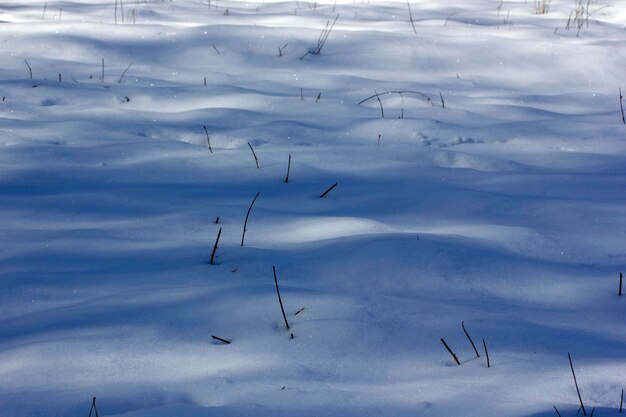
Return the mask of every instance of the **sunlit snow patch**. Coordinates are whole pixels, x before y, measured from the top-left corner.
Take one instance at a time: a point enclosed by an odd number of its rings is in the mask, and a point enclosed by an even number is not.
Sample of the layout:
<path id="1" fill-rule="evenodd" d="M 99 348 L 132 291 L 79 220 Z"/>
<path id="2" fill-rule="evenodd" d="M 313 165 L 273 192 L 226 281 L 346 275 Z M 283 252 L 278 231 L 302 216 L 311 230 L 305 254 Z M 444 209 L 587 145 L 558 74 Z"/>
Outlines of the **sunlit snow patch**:
<path id="1" fill-rule="evenodd" d="M 259 236 L 264 235 L 268 236 L 268 243 L 274 244 L 297 243 L 305 243 L 340 238 L 372 234 L 383 234 L 396 233 L 397 230 L 389 226 L 373 220 L 353 217 L 319 217 L 294 220 L 278 223 L 266 228 L 262 233 L 258 233 Z"/>

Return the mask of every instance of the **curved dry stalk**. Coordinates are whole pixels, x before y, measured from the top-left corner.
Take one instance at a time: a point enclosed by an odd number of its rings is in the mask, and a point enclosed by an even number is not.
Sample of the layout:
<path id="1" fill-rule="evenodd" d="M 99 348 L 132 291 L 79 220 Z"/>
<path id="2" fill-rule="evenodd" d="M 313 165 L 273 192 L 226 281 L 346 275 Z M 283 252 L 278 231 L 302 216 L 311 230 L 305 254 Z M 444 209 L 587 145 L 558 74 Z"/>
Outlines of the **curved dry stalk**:
<path id="1" fill-rule="evenodd" d="M 462 321 L 462 327 L 463 331 L 471 344 L 474 350 L 477 357 L 481 357 L 480 356 L 476 347 L 471 337 L 466 329 L 464 325 L 464 321 Z M 418 238 L 419 240 L 419 237 Z"/>
<path id="2" fill-rule="evenodd" d="M 254 204 L 260 193 L 260 190 L 255 196 L 252 201 L 248 209 L 247 214 L 245 218 L 243 229 L 241 243 L 242 248 L 244 245 L 245 234 L 247 230 L 247 224 L 249 216 L 251 212 L 252 207 Z"/>
<path id="3" fill-rule="evenodd" d="M 568 351 L 568 357 L 570 366 L 575 384 L 576 389 L 580 403 L 583 414 L 585 416 L 587 415 L 580 392 L 577 382 L 576 376 L 574 370 L 570 353 Z"/>
<path id="4" fill-rule="evenodd" d="M 289 324 L 287 320 L 283 305 L 282 300 L 279 289 L 277 279 L 276 269 L 274 265 L 273 268 L 273 272 L 275 283 L 275 285 L 281 310 L 286 326 L 286 329 L 289 330 L 290 328 Z M 292 337 L 293 339 L 293 334 Z"/>
<path id="5" fill-rule="evenodd" d="M 257 170 L 258 169 L 260 168 L 258 159 L 256 154 L 249 141 L 248 144 L 248 145 L 252 153 L 255 160 Z"/>
<path id="6" fill-rule="evenodd" d="M 318 36 L 317 47 L 313 50 L 307 52 L 299 58 L 302 59 L 310 54 L 315 55 L 320 55 L 322 49 L 326 42 L 338 19 L 340 15 L 338 13 L 331 24 L 330 20 L 326 22 L 326 24 L 319 37 Z"/>
<path id="7" fill-rule="evenodd" d="M 388 91 L 380 93 L 377 93 L 360 101 L 357 105 L 360 105 L 370 100 L 375 98 L 380 99 L 381 96 L 392 94 L 398 94 L 402 96 L 404 94 L 413 94 L 418 95 L 425 98 L 427 101 L 432 102 L 431 98 L 427 95 L 423 93 L 417 91 L 411 90 L 391 90 L 393 91 Z"/>

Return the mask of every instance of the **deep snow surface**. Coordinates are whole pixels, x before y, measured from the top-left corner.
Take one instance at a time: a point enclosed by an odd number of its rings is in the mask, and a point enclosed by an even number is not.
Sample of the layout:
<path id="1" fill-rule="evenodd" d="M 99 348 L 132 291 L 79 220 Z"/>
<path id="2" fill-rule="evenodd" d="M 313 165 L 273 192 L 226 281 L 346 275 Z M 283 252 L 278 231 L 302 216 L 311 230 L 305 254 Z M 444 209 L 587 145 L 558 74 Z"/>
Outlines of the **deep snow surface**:
<path id="1" fill-rule="evenodd" d="M 617 415 L 621 390 L 626 387 L 626 297 L 617 297 L 619 271 L 626 272 L 626 129 L 620 114 L 619 87 L 626 91 L 626 1 L 593 0 L 580 30 L 565 28 L 576 2 L 552 0 L 548 14 L 535 14 L 535 1 L 411 0 L 414 33 L 406 2 L 331 3 L 174 0 L 120 1 L 106 0 L 49 1 L 3 0 L 0 9 L 0 416 L 86 416 L 95 395 L 100 416 L 531 416 L 576 415 L 578 399 L 566 355 L 571 352 L 587 414 Z M 310 54 L 325 26 L 340 15 L 319 56 Z M 275 265 L 290 330 L 284 328 L 271 268 Z M 240 246 L 244 218 L 255 193 L 260 192 L 248 220 L 245 247 Z M 481 351 L 478 359 L 461 329 L 462 320 Z M 439 340 L 444 337 L 463 363 L 457 367 Z M 214 266 L 208 262 L 220 226 L 222 233 Z M 491 367 L 487 369 L 481 340 L 489 347 Z M 228 346 L 211 339 L 213 334 L 233 341 Z M 284 182 L 289 154 L 292 158 L 289 183 Z M 252 145 L 261 166 L 258 170 L 248 144 Z M 318 196 L 337 181 L 337 186 L 322 199 Z M 209 132 L 213 153 L 209 151 L 203 125 Z M 402 90 L 366 101 L 372 94 Z"/>

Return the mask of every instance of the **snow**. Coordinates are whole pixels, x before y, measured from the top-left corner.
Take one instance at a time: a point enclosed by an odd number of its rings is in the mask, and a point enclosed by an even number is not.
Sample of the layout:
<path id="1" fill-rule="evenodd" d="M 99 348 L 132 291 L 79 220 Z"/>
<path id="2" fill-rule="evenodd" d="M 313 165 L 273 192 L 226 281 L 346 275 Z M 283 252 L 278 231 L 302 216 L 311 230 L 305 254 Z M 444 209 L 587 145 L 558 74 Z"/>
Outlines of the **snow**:
<path id="1" fill-rule="evenodd" d="M 626 91 L 626 2 L 591 1 L 591 19 L 579 31 L 565 28 L 575 1 L 552 0 L 548 14 L 537 15 L 530 1 L 411 1 L 415 34 L 404 1 L 332 2 L 156 0 L 116 2 L 89 0 L 35 2 L 7 0 L 0 7 L 0 284 L 0 416 L 87 416 L 94 395 L 101 416 L 147 417 L 262 416 L 553 416 L 555 404 L 563 416 L 574 416 L 579 405 L 567 357 L 570 351 L 587 412 L 601 417 L 617 414 L 621 390 L 626 387 L 626 298 L 617 296 L 619 272 L 626 272 L 626 129 L 620 115 L 619 88 Z M 324 27 L 340 15 L 319 56 L 311 54 Z M 290 329 L 285 328 L 273 283 L 274 265 Z M 260 194 L 250 212 L 244 248 L 240 243 L 245 216 L 256 192 Z M 481 353 L 478 359 L 461 329 L 463 321 Z M 222 227 L 215 265 L 208 264 L 218 229 Z M 462 364 L 458 367 L 440 342 L 442 337 L 457 354 Z M 491 367 L 487 368 L 481 340 L 489 347 Z M 289 154 L 292 158 L 289 183 L 284 182 Z M 203 125 L 208 129 L 213 153 L 209 152 Z M 227 345 L 211 338 L 211 334 L 233 341 Z M 248 142 L 260 160 L 257 170 Z"/>

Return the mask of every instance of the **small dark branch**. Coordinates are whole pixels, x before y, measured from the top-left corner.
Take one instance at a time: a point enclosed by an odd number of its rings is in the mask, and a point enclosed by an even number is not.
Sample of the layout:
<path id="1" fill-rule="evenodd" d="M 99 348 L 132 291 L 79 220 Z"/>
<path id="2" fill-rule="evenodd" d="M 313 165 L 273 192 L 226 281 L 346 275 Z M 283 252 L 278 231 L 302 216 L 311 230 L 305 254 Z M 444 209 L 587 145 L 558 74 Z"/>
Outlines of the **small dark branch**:
<path id="1" fill-rule="evenodd" d="M 288 165 L 287 174 L 284 182 L 287 183 L 289 182 L 290 169 L 291 163 L 291 156 L 289 153 L 288 161 Z"/>
<path id="2" fill-rule="evenodd" d="M 590 417 L 593 417 L 595 411 L 595 407 L 593 407 L 591 413 L 590 412 Z"/>
<path id="3" fill-rule="evenodd" d="M 377 146 L 378 145 L 380 145 L 381 135 L 380 133 L 378 136 Z"/>
<path id="4" fill-rule="evenodd" d="M 443 97 L 441 91 L 439 93 L 441 101 L 442 108 L 446 109 L 445 108 L 445 102 Z"/>
<path id="5" fill-rule="evenodd" d="M 621 296 L 622 294 L 622 288 L 623 276 L 621 272 L 620 271 L 619 278 L 619 285 L 618 296 Z"/>
<path id="6" fill-rule="evenodd" d="M 217 224 L 219 224 L 220 218 L 221 217 L 217 216 L 214 223 Z"/>
<path id="7" fill-rule="evenodd" d="M 459 12 L 455 12 L 451 14 L 446 18 L 446 19 L 444 23 L 444 27 L 446 27 L 449 21 L 452 17 L 458 13 Z"/>
<path id="8" fill-rule="evenodd" d="M 290 328 L 285 313 L 281 297 L 279 290 L 277 279 L 277 276 L 275 266 L 273 266 L 273 272 L 275 283 L 276 289 L 281 310 L 287 330 L 291 329 Z M 292 337 L 293 339 L 293 334 Z"/>
<path id="9" fill-rule="evenodd" d="M 382 96 L 392 94 L 413 94 L 418 95 L 424 98 L 429 102 L 433 102 L 432 101 L 428 95 L 427 97 L 427 95 L 417 91 L 405 90 L 397 91 L 399 90 L 394 90 L 392 91 L 388 91 L 376 94 L 366 98 L 358 103 L 360 105 L 372 99 L 381 97 Z"/>
<path id="10" fill-rule="evenodd" d="M 92 402 L 91 409 L 90 407 L 89 417 L 92 417 L 92 413 L 96 412 L 95 413 L 94 416 L 97 417 L 99 417 L 96 405 L 96 397 L 93 397 Z"/>
<path id="11" fill-rule="evenodd" d="M 377 99 L 380 107 L 381 113 L 381 118 L 384 119 L 384 110 L 382 102 L 380 99 L 380 97 L 376 91 L 375 89 L 375 96 Z"/>
<path id="12" fill-rule="evenodd" d="M 32 69 L 27 60 L 25 58 L 24 61 L 28 68 L 29 72 L 30 79 L 33 79 L 32 70 Z"/>
<path id="13" fill-rule="evenodd" d="M 204 130 L 206 135 L 207 140 L 208 148 L 211 154 L 212 153 L 213 153 L 210 141 L 210 137 L 209 136 L 208 131 L 205 125 L 203 125 Z"/>
<path id="14" fill-rule="evenodd" d="M 558 417 L 562 417 L 559 411 L 556 407 L 556 406 L 553 405 L 553 407 L 556 412 L 558 416 Z"/>
<path id="15" fill-rule="evenodd" d="M 487 366 L 489 369 L 490 367 L 490 360 L 488 352 L 486 343 L 484 339 L 482 339 L 484 349 L 486 358 Z"/>
<path id="16" fill-rule="evenodd" d="M 481 357 L 480 356 L 476 347 L 471 337 L 467 331 L 464 325 L 464 322 L 462 322 L 462 328 L 466 336 L 470 342 L 474 350 L 477 357 Z M 419 240 L 419 235 L 418 238 Z"/>
<path id="17" fill-rule="evenodd" d="M 315 102 L 319 102 L 321 99 L 321 92 L 319 92 L 317 97 L 316 98 Z"/>
<path id="18" fill-rule="evenodd" d="M 227 8 L 223 14 L 227 16 L 229 15 L 229 9 Z"/>
<path id="19" fill-rule="evenodd" d="M 586 412 L 577 382 L 576 376 L 574 370 L 570 353 L 568 351 L 568 357 L 570 366 L 573 376 L 575 384 L 582 411 L 583 411 L 583 415 L 587 416 Z"/>
<path id="20" fill-rule="evenodd" d="M 327 40 L 339 17 L 339 13 L 333 20 L 332 25 L 329 20 L 327 22 L 319 37 L 318 36 L 317 47 L 313 50 L 307 51 L 304 55 L 299 58 L 302 59 L 311 54 L 316 55 L 320 55 L 321 51 Z"/>
<path id="21" fill-rule="evenodd" d="M 63 82 L 62 81 L 62 75 L 60 72 L 58 75 L 59 83 Z"/>
<path id="22" fill-rule="evenodd" d="M 450 353 L 457 365 L 460 365 L 460 362 L 457 356 L 456 355 L 447 344 L 443 338 L 440 339 L 440 340 L 447 350 Z"/>
<path id="23" fill-rule="evenodd" d="M 255 152 L 254 151 L 250 143 L 248 141 L 248 145 L 252 153 L 255 160 L 257 170 L 258 168 L 259 170 L 259 164 L 258 159 Z"/>
<path id="24" fill-rule="evenodd" d="M 288 43 L 281 47 L 278 47 L 279 55 L 279 57 L 281 57 L 285 54 L 283 54 L 284 50 L 288 45 Z"/>
<path id="25" fill-rule="evenodd" d="M 47 1 L 44 5 L 44 7 L 42 17 L 42 22 L 45 18 L 45 16 L 47 8 Z"/>
<path id="26" fill-rule="evenodd" d="M 322 198 L 338 185 L 337 181 L 336 183 L 335 183 L 320 195 L 320 198 Z"/>
<path id="27" fill-rule="evenodd" d="M 622 413 L 624 400 L 624 389 L 622 389 L 621 394 L 620 404 L 619 413 Z"/>
<path id="28" fill-rule="evenodd" d="M 210 264 L 213 265 L 214 265 L 214 260 L 216 251 L 218 247 L 218 243 L 221 235 L 222 230 L 221 226 L 218 232 L 216 240 L 211 254 Z"/>
<path id="29" fill-rule="evenodd" d="M 329 27 L 329 22 L 327 22 L 326 26 L 322 33 L 318 39 L 318 44 L 317 48 L 314 53 L 315 55 L 319 55 L 328 38 L 336 23 L 339 17 L 339 15 L 338 14 L 330 25 Z"/>
<path id="30" fill-rule="evenodd" d="M 120 77 L 118 81 L 118 83 L 121 83 L 124 77 L 127 72 L 131 67 L 133 63 L 131 62 L 123 72 Z"/>
<path id="31" fill-rule="evenodd" d="M 217 55 L 221 55 L 221 53 L 218 48 L 214 45 L 212 45 L 214 50 L 219 54 Z"/>
<path id="32" fill-rule="evenodd" d="M 115 24 L 119 23 L 117 21 L 117 14 L 118 2 L 119 1 L 115 0 L 114 18 L 114 20 Z"/>
<path id="33" fill-rule="evenodd" d="M 624 104 L 623 102 L 624 98 L 622 95 L 622 90 L 620 87 L 619 92 L 619 108 L 622 112 L 622 123 L 626 125 L 626 118 L 624 118 Z"/>
<path id="34" fill-rule="evenodd" d="M 104 58 L 102 58 L 101 63 L 102 68 L 101 69 L 101 82 L 104 83 Z"/>
<path id="35" fill-rule="evenodd" d="M 248 220 L 252 207 L 254 204 L 260 193 L 261 192 L 257 192 L 250 205 L 247 212 L 244 223 L 242 236 L 241 245 L 243 248 L 244 244 L 245 234 L 247 230 L 247 224 Z"/>
<path id="36" fill-rule="evenodd" d="M 207 84 L 207 78 L 205 75 L 204 80 L 204 86 L 208 85 Z"/>
<path id="37" fill-rule="evenodd" d="M 413 18 L 410 4 L 408 0 L 407 1 L 408 10 L 409 12 L 410 22 L 412 26 L 414 33 L 417 34 L 416 28 L 415 27 Z"/>
<path id="38" fill-rule="evenodd" d="M 214 335 L 211 335 L 211 337 L 215 340 L 219 341 L 225 344 L 231 344 L 231 341 L 228 340 Z"/>
<path id="39" fill-rule="evenodd" d="M 298 311 L 294 313 L 294 315 L 298 315 L 299 314 L 305 310 L 305 307 L 302 307 L 302 308 L 298 310 Z"/>

